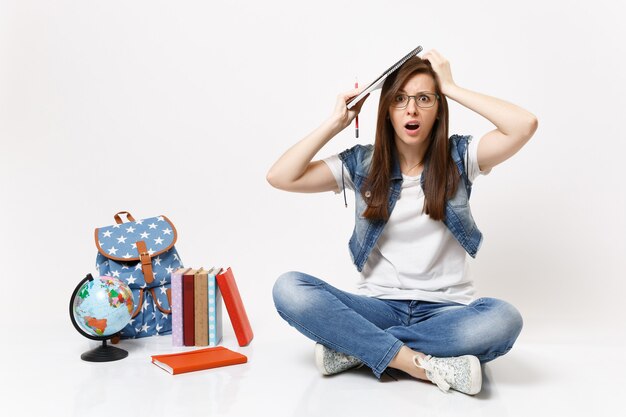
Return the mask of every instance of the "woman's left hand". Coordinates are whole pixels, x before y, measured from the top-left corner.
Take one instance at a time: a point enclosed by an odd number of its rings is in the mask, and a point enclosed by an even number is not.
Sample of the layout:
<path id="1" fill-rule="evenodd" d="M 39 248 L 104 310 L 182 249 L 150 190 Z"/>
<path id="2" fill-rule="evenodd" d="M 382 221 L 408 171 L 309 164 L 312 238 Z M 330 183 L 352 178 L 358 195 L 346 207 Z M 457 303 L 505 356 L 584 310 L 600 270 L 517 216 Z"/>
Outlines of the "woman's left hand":
<path id="1" fill-rule="evenodd" d="M 443 94 L 446 94 L 448 88 L 455 85 L 450 68 L 450 64 L 446 58 L 441 55 L 438 51 L 432 49 L 425 53 L 421 58 L 429 61 L 432 67 L 436 74 Z"/>

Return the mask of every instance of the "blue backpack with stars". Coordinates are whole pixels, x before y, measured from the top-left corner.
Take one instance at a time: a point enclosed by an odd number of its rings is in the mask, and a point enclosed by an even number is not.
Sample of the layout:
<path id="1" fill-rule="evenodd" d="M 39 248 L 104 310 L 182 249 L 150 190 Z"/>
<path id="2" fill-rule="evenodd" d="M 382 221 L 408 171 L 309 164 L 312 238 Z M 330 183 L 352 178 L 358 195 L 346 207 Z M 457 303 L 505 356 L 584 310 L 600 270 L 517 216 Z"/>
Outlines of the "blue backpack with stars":
<path id="1" fill-rule="evenodd" d="M 172 325 L 171 310 L 171 273 L 182 266 L 182 262 L 174 246 L 177 239 L 176 228 L 166 216 L 159 216 L 136 221 L 129 212 L 121 211 L 114 216 L 116 224 L 95 229 L 95 240 L 98 250 L 96 265 L 100 275 L 115 277 L 128 284 L 133 294 L 134 308 L 130 322 L 120 332 L 120 338 L 136 338 L 164 334 L 171 334 Z M 126 215 L 128 222 L 123 222 L 120 215 Z"/>

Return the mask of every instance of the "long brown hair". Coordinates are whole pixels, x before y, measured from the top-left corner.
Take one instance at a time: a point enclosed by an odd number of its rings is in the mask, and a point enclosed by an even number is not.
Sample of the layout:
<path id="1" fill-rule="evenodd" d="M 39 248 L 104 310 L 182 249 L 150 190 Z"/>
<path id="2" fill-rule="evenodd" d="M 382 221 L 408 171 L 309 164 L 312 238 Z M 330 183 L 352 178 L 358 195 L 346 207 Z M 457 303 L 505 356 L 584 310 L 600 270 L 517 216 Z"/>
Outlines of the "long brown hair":
<path id="1" fill-rule="evenodd" d="M 439 103 L 437 113 L 438 120 L 433 124 L 424 158 L 424 173 L 425 177 L 424 188 L 425 200 L 424 205 L 425 213 L 435 220 L 443 220 L 445 216 L 445 203 L 456 191 L 459 180 L 459 173 L 450 155 L 448 139 L 448 105 L 429 61 L 420 58 L 416 56 L 406 61 L 400 68 L 387 78 L 383 85 L 380 98 L 373 156 L 369 174 L 360 191 L 368 205 L 362 216 L 372 220 L 388 220 L 389 216 L 388 205 L 390 182 L 394 158 L 398 158 L 395 142 L 395 133 L 389 117 L 389 108 L 394 97 L 409 78 L 416 74 L 423 73 L 431 76 L 435 84 L 435 91 L 439 97 Z M 369 196 L 365 193 L 369 190 Z"/>

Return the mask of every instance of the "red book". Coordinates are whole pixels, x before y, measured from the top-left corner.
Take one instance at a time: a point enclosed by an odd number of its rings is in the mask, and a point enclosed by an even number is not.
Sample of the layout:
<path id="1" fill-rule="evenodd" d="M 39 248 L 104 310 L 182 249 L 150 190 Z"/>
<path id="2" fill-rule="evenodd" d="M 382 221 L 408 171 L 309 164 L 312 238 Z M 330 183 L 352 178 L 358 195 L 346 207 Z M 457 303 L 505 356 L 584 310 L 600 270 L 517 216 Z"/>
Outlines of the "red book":
<path id="1" fill-rule="evenodd" d="M 195 320 L 194 316 L 195 312 L 194 298 L 195 274 L 198 270 L 194 269 L 190 269 L 184 273 L 182 282 L 183 284 L 183 342 L 185 346 L 195 346 Z"/>
<path id="2" fill-rule="evenodd" d="M 237 364 L 247 363 L 246 356 L 223 347 L 213 347 L 178 353 L 152 356 L 152 363 L 160 367 L 173 375 L 200 370 Z"/>
<path id="3" fill-rule="evenodd" d="M 216 281 L 221 293 L 240 347 L 248 345 L 253 338 L 253 332 L 247 315 L 234 277 L 230 266 L 227 270 L 216 276 Z"/>

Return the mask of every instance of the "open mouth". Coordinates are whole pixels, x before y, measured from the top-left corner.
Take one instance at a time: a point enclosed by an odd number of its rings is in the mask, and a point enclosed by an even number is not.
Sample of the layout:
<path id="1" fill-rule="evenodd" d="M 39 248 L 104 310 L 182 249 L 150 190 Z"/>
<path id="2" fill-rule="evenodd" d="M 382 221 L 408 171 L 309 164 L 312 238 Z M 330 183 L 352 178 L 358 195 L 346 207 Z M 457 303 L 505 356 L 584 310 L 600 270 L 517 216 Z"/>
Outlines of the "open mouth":
<path id="1" fill-rule="evenodd" d="M 404 125 L 407 130 L 414 131 L 418 129 L 420 125 L 417 123 L 408 123 Z"/>

